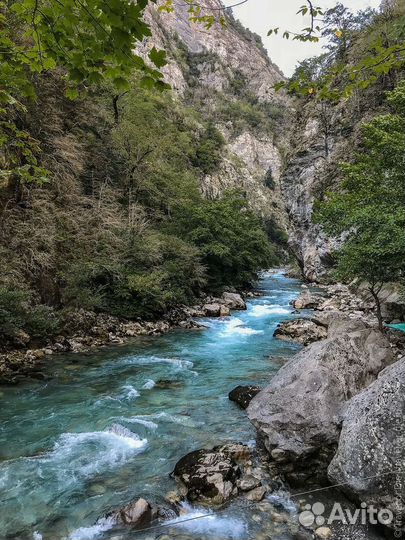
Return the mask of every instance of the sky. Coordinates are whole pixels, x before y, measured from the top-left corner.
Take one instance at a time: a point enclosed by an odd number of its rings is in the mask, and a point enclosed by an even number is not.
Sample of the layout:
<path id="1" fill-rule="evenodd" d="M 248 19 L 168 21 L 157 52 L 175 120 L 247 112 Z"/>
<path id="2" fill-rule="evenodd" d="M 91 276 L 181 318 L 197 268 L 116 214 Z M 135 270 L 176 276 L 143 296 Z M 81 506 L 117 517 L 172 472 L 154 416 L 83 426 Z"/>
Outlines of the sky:
<path id="1" fill-rule="evenodd" d="M 322 43 L 306 43 L 284 39 L 280 36 L 267 36 L 268 29 L 278 27 L 282 30 L 298 31 L 307 26 L 309 21 L 296 13 L 301 6 L 305 4 L 305 0 L 249 0 L 244 4 L 233 8 L 234 16 L 240 20 L 245 27 L 260 35 L 272 61 L 280 67 L 286 76 L 292 75 L 297 62 L 322 53 Z M 382 0 L 339 0 L 354 12 L 369 7 L 378 8 Z M 319 0 L 314 3 L 326 9 L 336 5 L 337 0 Z M 237 3 L 238 0 L 224 0 L 227 6 Z"/>

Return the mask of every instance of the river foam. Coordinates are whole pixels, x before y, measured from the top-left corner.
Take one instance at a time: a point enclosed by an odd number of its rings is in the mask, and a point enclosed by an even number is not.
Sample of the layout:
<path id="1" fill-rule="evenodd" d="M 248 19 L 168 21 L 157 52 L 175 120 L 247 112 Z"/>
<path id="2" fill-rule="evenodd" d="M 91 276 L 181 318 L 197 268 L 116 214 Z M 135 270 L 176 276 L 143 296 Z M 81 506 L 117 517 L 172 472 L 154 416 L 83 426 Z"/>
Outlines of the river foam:
<path id="1" fill-rule="evenodd" d="M 103 533 L 108 531 L 113 528 L 115 524 L 113 518 L 100 518 L 95 525 L 87 527 L 81 527 L 72 532 L 69 536 L 67 540 L 92 540 L 97 538 Z"/>
<path id="2" fill-rule="evenodd" d="M 162 357 L 154 355 L 149 356 L 133 356 L 126 360 L 126 363 L 133 364 L 141 365 L 156 364 L 168 364 L 176 368 L 181 369 L 189 369 L 194 366 L 193 362 L 177 358 Z"/>
<path id="3" fill-rule="evenodd" d="M 290 313 L 291 311 L 279 305 L 272 306 L 266 305 L 262 305 L 254 305 L 250 311 L 249 315 L 255 317 L 261 317 L 271 315 L 285 315 Z"/>
<path id="4" fill-rule="evenodd" d="M 186 503 L 182 504 L 183 511 L 182 515 L 165 523 L 198 535 L 204 535 L 211 536 L 215 539 L 239 540 L 247 537 L 247 529 L 246 525 L 242 520 L 227 516 L 223 517 L 205 509 L 196 508 Z"/>
<path id="5" fill-rule="evenodd" d="M 142 439 L 136 434 L 119 424 L 115 424 L 105 431 L 100 431 L 76 433 L 63 433 L 55 444 L 52 452 L 46 459 L 52 461 L 54 465 L 62 462 L 66 463 L 66 468 L 62 469 L 64 477 L 72 473 L 87 477 L 91 476 L 96 473 L 103 470 L 107 467 L 114 467 L 124 463 L 133 456 L 143 451 L 147 445 L 147 439 Z"/>
<path id="6" fill-rule="evenodd" d="M 142 389 L 151 389 L 155 387 L 156 383 L 154 380 L 150 379 L 143 384 Z"/>
<path id="7" fill-rule="evenodd" d="M 260 334 L 264 332 L 261 330 L 256 330 L 252 328 L 245 326 L 243 321 L 238 318 L 232 318 L 226 322 L 225 328 L 219 335 L 222 337 L 228 337 L 232 336 L 236 334 L 239 335 L 249 335 Z"/>

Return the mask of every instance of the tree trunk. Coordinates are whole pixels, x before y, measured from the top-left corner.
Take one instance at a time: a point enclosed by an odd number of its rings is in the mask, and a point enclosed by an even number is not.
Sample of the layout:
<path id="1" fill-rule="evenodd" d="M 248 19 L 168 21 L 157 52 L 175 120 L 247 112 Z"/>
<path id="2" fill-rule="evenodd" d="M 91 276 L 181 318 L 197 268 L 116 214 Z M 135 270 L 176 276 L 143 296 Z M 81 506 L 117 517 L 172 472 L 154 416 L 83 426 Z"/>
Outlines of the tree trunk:
<path id="1" fill-rule="evenodd" d="M 374 287 L 370 287 L 369 289 L 372 295 L 375 302 L 376 308 L 376 314 L 378 321 L 378 326 L 380 331 L 383 332 L 384 330 L 383 320 L 381 310 L 381 303 L 378 294 L 381 289 L 381 287 L 379 287 L 377 291 L 376 291 Z"/>

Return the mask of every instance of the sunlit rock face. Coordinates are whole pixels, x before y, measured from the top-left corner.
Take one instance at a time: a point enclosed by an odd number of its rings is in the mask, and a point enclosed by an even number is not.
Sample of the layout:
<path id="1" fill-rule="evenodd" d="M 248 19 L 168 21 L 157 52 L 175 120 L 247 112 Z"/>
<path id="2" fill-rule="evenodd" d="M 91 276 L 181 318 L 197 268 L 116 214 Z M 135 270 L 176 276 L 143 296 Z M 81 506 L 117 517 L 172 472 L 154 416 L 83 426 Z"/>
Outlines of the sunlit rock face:
<path id="1" fill-rule="evenodd" d="M 153 38 L 145 42 L 139 52 L 144 56 L 152 45 L 167 51 L 168 64 L 162 69 L 166 80 L 179 97 L 192 107 L 199 107 L 205 116 L 211 120 L 223 135 L 226 143 L 222 153 L 222 161 L 216 170 L 202 178 L 201 191 L 208 197 L 217 197 L 227 190 L 238 188 L 244 191 L 253 208 L 265 218 L 272 218 L 285 228 L 286 220 L 281 199 L 280 180 L 287 128 L 286 123 L 290 108 L 289 100 L 281 93 L 274 92 L 273 85 L 284 78 L 282 72 L 269 58 L 259 38 L 246 29 L 223 9 L 223 5 L 217 0 L 208 0 L 204 4 L 207 13 L 223 13 L 227 19 L 226 27 L 216 23 L 208 30 L 201 25 L 190 22 L 186 4 L 178 0 L 174 1 L 174 13 L 159 12 L 155 6 L 148 8 L 147 18 L 152 30 Z M 268 104 L 270 111 L 280 112 L 280 118 L 271 119 L 268 114 L 254 125 L 250 122 L 239 122 L 234 113 L 224 119 L 219 110 L 232 104 L 246 103 L 246 94 L 249 100 Z M 274 129 L 269 129 L 269 120 L 274 124 Z"/>

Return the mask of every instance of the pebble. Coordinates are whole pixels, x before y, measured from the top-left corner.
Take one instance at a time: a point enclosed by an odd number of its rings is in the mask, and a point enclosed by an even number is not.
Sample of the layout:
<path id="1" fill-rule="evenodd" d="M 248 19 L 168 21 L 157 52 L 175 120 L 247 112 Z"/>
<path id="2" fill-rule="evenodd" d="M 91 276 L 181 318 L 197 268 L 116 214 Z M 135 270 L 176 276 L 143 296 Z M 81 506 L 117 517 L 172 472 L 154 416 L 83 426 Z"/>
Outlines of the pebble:
<path id="1" fill-rule="evenodd" d="M 322 540 L 329 540 L 331 537 L 332 539 L 332 530 L 328 527 L 319 527 L 315 532 L 316 537 Z"/>

